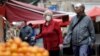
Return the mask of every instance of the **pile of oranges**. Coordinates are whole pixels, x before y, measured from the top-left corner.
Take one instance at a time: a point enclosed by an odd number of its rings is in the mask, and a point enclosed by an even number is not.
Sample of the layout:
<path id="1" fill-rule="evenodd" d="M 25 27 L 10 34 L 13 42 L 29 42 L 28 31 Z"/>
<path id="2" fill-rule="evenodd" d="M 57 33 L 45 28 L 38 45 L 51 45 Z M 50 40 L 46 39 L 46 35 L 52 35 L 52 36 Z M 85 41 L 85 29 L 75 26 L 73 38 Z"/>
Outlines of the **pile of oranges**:
<path id="1" fill-rule="evenodd" d="M 49 56 L 48 51 L 43 48 L 42 48 L 35 46 L 30 46 L 28 43 L 24 42 L 21 41 L 20 38 L 17 37 L 13 39 L 9 39 L 6 43 L 0 43 L 0 56 Z"/>

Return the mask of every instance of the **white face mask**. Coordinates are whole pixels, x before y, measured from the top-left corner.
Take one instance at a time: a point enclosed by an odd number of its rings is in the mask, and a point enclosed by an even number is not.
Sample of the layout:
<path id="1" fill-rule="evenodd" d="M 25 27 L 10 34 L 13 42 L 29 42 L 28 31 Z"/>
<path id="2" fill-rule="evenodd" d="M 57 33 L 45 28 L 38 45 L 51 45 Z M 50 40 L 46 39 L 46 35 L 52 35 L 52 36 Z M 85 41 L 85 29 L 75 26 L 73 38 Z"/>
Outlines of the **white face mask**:
<path id="1" fill-rule="evenodd" d="M 51 16 L 46 16 L 45 20 L 47 21 L 51 21 Z"/>

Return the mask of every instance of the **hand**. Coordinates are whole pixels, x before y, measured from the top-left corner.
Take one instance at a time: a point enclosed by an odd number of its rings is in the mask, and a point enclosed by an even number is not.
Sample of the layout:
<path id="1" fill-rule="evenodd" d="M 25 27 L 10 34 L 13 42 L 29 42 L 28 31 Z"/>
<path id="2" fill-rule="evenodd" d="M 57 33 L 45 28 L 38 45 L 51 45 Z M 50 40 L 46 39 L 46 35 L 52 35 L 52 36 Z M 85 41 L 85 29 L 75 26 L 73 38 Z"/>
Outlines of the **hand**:
<path id="1" fill-rule="evenodd" d="M 70 46 L 70 44 L 63 44 L 64 49 L 65 48 L 69 48 Z"/>
<path id="2" fill-rule="evenodd" d="M 63 44 L 59 44 L 59 48 L 62 49 L 63 48 Z"/>
<path id="3" fill-rule="evenodd" d="M 32 40 L 35 40 L 35 36 L 34 37 L 33 35 Z"/>
<path id="4" fill-rule="evenodd" d="M 91 46 L 93 48 L 95 48 L 95 43 L 92 43 Z"/>
<path id="5" fill-rule="evenodd" d="M 29 37 L 25 37 L 25 40 L 29 39 L 27 38 Z"/>

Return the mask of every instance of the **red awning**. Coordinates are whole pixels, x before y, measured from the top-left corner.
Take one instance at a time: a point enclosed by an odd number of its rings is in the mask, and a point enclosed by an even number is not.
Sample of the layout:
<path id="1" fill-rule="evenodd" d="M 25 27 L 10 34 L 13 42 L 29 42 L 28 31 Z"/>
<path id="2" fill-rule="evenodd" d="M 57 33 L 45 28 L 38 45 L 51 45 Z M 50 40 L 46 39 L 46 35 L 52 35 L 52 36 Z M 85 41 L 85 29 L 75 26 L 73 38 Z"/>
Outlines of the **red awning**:
<path id="1" fill-rule="evenodd" d="M 92 17 L 96 16 L 100 16 L 100 7 L 94 7 L 88 11 L 87 15 L 91 16 Z"/>
<path id="2" fill-rule="evenodd" d="M 46 9 L 47 8 L 42 8 L 35 6 L 33 6 L 33 5 L 20 2 L 14 0 L 10 0 L 12 1 L 6 2 L 6 16 L 7 18 L 10 22 L 15 21 L 21 21 L 26 20 L 24 21 L 38 20 L 43 20 L 43 14 Z M 63 14 L 59 12 L 53 11 L 54 15 L 53 14 L 54 18 L 57 18 L 62 16 L 67 14 Z"/>
<path id="3" fill-rule="evenodd" d="M 1 15 L 5 16 L 5 5 L 1 5 L 3 6 L 0 5 L 0 16 Z"/>

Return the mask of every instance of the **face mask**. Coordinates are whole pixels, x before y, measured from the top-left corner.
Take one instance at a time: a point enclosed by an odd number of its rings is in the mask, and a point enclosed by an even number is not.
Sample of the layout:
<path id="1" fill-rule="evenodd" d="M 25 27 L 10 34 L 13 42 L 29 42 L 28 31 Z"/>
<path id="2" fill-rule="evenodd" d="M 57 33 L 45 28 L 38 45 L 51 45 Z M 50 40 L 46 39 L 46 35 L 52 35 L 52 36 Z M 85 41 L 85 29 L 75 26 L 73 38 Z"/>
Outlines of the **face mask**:
<path id="1" fill-rule="evenodd" d="M 46 19 L 44 20 L 49 21 L 51 20 L 51 16 L 46 16 Z"/>

